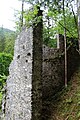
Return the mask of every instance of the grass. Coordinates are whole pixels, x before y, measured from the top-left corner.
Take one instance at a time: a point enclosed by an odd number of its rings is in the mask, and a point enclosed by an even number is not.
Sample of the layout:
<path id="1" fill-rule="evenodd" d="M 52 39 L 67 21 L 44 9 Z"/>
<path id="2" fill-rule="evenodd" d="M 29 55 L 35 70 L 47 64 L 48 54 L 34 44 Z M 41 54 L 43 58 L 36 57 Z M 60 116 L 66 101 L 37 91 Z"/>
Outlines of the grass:
<path id="1" fill-rule="evenodd" d="M 59 96 L 58 100 L 56 100 L 55 104 L 53 103 L 54 104 L 52 110 L 50 110 L 54 112 L 51 113 L 50 119 L 48 120 L 80 120 L 80 67 L 76 73 L 75 73 L 71 79 L 71 80 L 68 85 L 68 87 L 58 94 L 60 94 L 60 98 Z"/>
<path id="2" fill-rule="evenodd" d="M 1 108 L 2 100 L 2 93 L 0 91 L 0 110 L 1 112 Z"/>

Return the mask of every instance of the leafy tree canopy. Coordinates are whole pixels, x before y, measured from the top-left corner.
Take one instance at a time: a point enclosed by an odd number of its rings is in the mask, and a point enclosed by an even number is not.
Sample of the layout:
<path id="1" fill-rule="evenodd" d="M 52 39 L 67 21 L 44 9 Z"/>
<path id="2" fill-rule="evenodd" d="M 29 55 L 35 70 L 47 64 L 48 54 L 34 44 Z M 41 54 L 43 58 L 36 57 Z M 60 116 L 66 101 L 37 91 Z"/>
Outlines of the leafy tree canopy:
<path id="1" fill-rule="evenodd" d="M 36 24 L 42 19 L 39 17 L 34 17 L 37 15 L 38 11 L 37 6 L 40 6 L 41 9 L 43 9 L 43 18 L 44 28 L 43 32 L 44 31 L 43 35 L 44 39 L 44 42 L 47 44 L 51 42 L 51 46 L 53 46 L 55 45 L 52 45 L 52 43 L 55 44 L 57 44 L 53 41 L 55 41 L 55 34 L 64 34 L 64 27 L 65 29 L 64 23 L 63 8 L 63 0 L 23 0 L 25 3 L 26 5 L 26 1 L 29 5 L 30 3 L 33 7 L 33 9 L 29 10 L 24 10 L 23 14 L 24 24 L 24 25 L 29 27 L 30 25 L 32 26 L 35 22 Z M 65 10 L 65 15 L 67 36 L 70 37 L 77 38 L 78 36 L 77 20 L 77 15 L 75 11 L 74 12 L 73 4 L 74 0 L 65 0 L 64 6 Z M 19 29 L 20 26 L 20 21 L 18 18 L 17 25 Z M 20 15 L 21 15 L 20 11 L 19 14 Z"/>
<path id="2" fill-rule="evenodd" d="M 0 29 L 0 52 L 4 52 L 13 54 L 14 46 L 14 42 L 16 38 L 16 33 L 15 32 L 8 29 L 6 29 L 2 27 Z"/>

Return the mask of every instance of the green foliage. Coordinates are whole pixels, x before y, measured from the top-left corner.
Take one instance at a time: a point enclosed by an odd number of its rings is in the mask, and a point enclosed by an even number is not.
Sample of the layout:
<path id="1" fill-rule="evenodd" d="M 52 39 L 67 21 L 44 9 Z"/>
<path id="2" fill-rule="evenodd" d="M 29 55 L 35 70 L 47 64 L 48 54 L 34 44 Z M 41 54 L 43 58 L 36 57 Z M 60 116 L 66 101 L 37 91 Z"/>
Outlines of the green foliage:
<path id="1" fill-rule="evenodd" d="M 48 23 L 45 23 L 44 28 L 46 28 L 44 32 L 44 39 L 45 43 L 49 43 L 51 40 L 49 39 L 53 38 L 53 42 L 53 44 L 55 44 L 54 41 L 55 42 L 54 38 L 55 34 L 60 34 L 64 35 L 64 27 L 65 29 L 64 23 L 63 8 L 63 1 L 59 1 L 61 0 L 57 1 L 56 0 L 50 4 L 49 2 L 49 7 L 47 4 L 47 9 L 48 9 L 47 13 L 43 13 L 46 14 L 45 17 L 45 21 L 48 21 Z M 66 24 L 66 36 L 70 38 L 78 38 L 78 30 L 76 22 L 77 21 L 77 17 L 76 13 L 74 17 L 74 15 L 72 11 L 71 11 L 72 9 L 71 0 L 67 1 L 65 1 L 65 18 L 66 22 L 65 20 Z M 69 41 L 70 43 L 72 42 L 70 41 Z"/>
<path id="2" fill-rule="evenodd" d="M 9 65 L 12 59 L 12 55 L 10 54 L 4 53 L 0 53 L 0 73 L 1 75 L 5 74 L 7 77 L 9 69 Z"/>
<path id="3" fill-rule="evenodd" d="M 12 55 L 10 54 L 4 53 L 0 53 L 0 109 L 1 111 L 2 100 L 4 92 L 4 90 L 3 89 L 6 83 L 6 80 L 9 73 L 9 64 L 10 64 L 12 59 Z"/>
<path id="4" fill-rule="evenodd" d="M 4 27 L 0 28 L 0 52 L 4 51 L 5 45 L 5 37 L 4 33 L 5 35 L 3 28 Z"/>
<path id="5" fill-rule="evenodd" d="M 7 77 L 5 74 L 1 75 L 0 73 L 0 92 L 1 90 L 5 84 Z"/>
<path id="6" fill-rule="evenodd" d="M 26 5 L 26 2 L 32 5 L 33 9 L 25 10 L 23 14 L 24 21 L 24 25 L 28 27 L 33 26 L 34 23 L 36 26 L 38 22 L 39 23 L 41 19 L 41 17 L 37 17 L 37 15 L 38 11 L 37 6 L 41 7 L 39 8 L 43 7 L 43 21 L 45 21 L 44 23 L 44 27 L 43 34 L 44 44 L 51 46 L 49 47 L 54 47 L 55 49 L 56 45 L 56 41 L 57 42 L 55 38 L 55 34 L 60 34 L 64 35 L 64 23 L 63 6 L 63 0 L 56 0 L 52 1 L 48 0 L 24 0 L 24 1 Z M 77 27 L 75 22 L 75 18 L 77 22 L 77 17 L 76 17 L 77 15 L 74 16 L 73 12 L 72 1 L 73 0 L 65 0 L 64 6 L 65 10 L 65 14 L 66 26 L 66 33 L 67 37 L 72 38 L 78 38 L 78 34 Z M 19 31 L 20 30 L 21 30 L 20 26 L 21 22 L 20 23 L 21 19 L 21 12 L 19 12 L 18 22 L 17 20 L 16 25 Z"/>
<path id="7" fill-rule="evenodd" d="M 55 38 L 54 40 L 55 34 L 60 34 L 64 35 L 64 27 L 65 29 L 64 23 L 64 19 L 63 12 L 60 11 L 60 12 L 57 10 L 53 8 L 50 8 L 47 13 L 47 15 L 45 19 L 48 19 L 48 23 L 49 21 L 48 25 L 45 24 L 44 27 L 44 33 L 43 38 L 44 36 L 44 42 L 48 44 L 48 42 L 49 44 L 51 40 L 51 44 L 53 44 L 53 48 L 55 46 L 57 41 L 56 40 Z M 65 10 L 65 14 L 66 26 L 66 36 L 69 38 L 75 38 L 73 39 L 78 38 L 78 31 L 77 26 L 75 22 L 75 18 L 77 22 L 77 17 L 76 15 L 74 20 L 74 15 L 72 13 L 69 9 L 70 8 L 66 8 Z M 68 41 L 67 39 L 67 41 L 70 46 L 71 42 L 70 40 Z M 76 42 L 74 39 L 75 42 L 73 43 L 77 43 Z M 53 24 L 51 23 L 50 22 L 53 22 Z M 52 42 L 53 40 L 53 43 Z"/>
<path id="8" fill-rule="evenodd" d="M 0 52 L 4 52 L 9 53 L 13 55 L 14 49 L 14 42 L 16 38 L 16 33 L 15 32 L 8 29 L 2 28 L 0 28 Z"/>
<path id="9" fill-rule="evenodd" d="M 78 38 L 77 28 L 75 24 L 74 17 L 69 15 L 67 15 L 66 18 L 66 27 L 69 31 L 66 30 L 66 35 L 71 38 L 71 37 Z M 62 17 L 62 20 L 60 20 L 56 28 L 57 28 L 57 30 L 60 34 L 64 34 L 63 27 L 64 26 L 63 23 L 64 22 Z M 61 23 L 62 25 L 63 26 L 60 25 Z M 60 23 L 60 24 L 59 25 L 59 23 Z M 73 35 L 73 36 L 72 37 L 72 35 Z"/>
<path id="10" fill-rule="evenodd" d="M 77 113 L 77 117 L 80 118 L 80 111 Z"/>
<path id="11" fill-rule="evenodd" d="M 4 92 L 4 87 L 6 84 L 6 80 L 9 73 L 9 64 L 10 64 L 13 57 L 12 57 L 14 50 L 14 43 L 16 36 L 15 32 L 8 29 L 6 29 L 2 27 L 0 29 L 0 112 L 2 108 L 2 103 L 3 95 L 5 91 Z"/>
<path id="12" fill-rule="evenodd" d="M 57 41 L 54 35 L 55 35 L 55 30 L 54 32 L 53 28 L 48 29 L 44 27 L 43 32 L 43 40 L 44 44 L 49 46 L 50 47 L 56 48 L 57 46 Z"/>
<path id="13" fill-rule="evenodd" d="M 4 91 L 3 89 L 6 83 L 7 76 L 5 75 L 0 75 L 0 111 L 2 108 L 2 102 Z"/>
<path id="14" fill-rule="evenodd" d="M 31 26 L 33 26 L 34 23 L 35 26 L 41 21 L 42 17 L 43 16 L 37 16 L 38 10 L 39 5 L 38 7 L 38 5 L 34 5 L 33 8 L 29 9 L 30 10 L 25 10 L 23 13 L 23 22 L 24 20 L 23 26 L 26 26 L 27 28 Z M 19 33 L 20 32 L 22 28 L 21 27 L 21 13 L 23 12 L 17 12 L 17 16 L 16 14 L 17 18 L 15 24 L 16 22 L 16 29 Z"/>
<path id="15" fill-rule="evenodd" d="M 70 98 L 68 99 L 66 99 L 66 103 L 71 104 L 72 103 L 72 99 Z"/>
<path id="16" fill-rule="evenodd" d="M 0 94 L 0 112 L 2 108 L 2 105 L 1 107 L 2 104 L 2 98 L 3 96 L 1 91 Z"/>
<path id="17" fill-rule="evenodd" d="M 7 34 L 5 34 L 5 39 L 6 37 L 5 42 L 5 47 L 4 51 L 5 53 L 9 53 L 13 55 L 14 53 L 14 44 L 16 37 L 16 33 L 14 31 L 13 33 Z"/>
<path id="18" fill-rule="evenodd" d="M 26 10 L 28 11 L 24 13 L 24 17 L 26 26 L 34 26 L 32 25 L 36 22 L 37 25 L 38 21 L 39 23 L 40 17 L 37 17 L 38 10 L 36 5 L 35 7 L 34 5 L 34 8 L 30 10 Z"/>
<path id="19" fill-rule="evenodd" d="M 71 38 L 71 37 L 76 38 L 78 38 L 77 28 L 74 18 L 74 16 L 71 11 L 67 8 L 65 9 L 65 13 L 66 27 L 66 35 Z M 56 33 L 64 35 L 64 18 L 63 13 L 60 13 L 57 11 L 54 12 L 51 10 L 48 11 L 48 17 L 49 15 L 50 19 L 51 17 L 54 22 L 54 27 L 53 25 L 54 30 Z M 76 22 L 77 20 L 77 16 L 75 16 Z"/>
<path id="20" fill-rule="evenodd" d="M 57 101 L 56 99 L 57 102 L 55 108 L 58 108 L 55 110 L 55 114 L 58 118 L 59 117 L 60 120 L 66 120 L 64 119 L 69 120 L 79 120 L 80 118 L 80 66 L 79 68 L 76 72 L 72 78 L 71 82 L 70 80 L 68 86 L 65 90 L 64 88 L 62 92 L 61 90 L 62 93 L 60 95 L 60 100 Z M 54 101 L 53 104 L 54 106 Z"/>

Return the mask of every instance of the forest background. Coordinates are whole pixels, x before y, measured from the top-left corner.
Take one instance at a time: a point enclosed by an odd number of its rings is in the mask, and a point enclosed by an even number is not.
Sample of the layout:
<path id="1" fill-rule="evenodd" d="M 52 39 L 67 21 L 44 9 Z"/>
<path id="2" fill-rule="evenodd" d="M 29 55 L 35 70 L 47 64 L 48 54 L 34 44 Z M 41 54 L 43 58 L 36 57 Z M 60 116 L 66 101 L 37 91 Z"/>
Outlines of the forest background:
<path id="1" fill-rule="evenodd" d="M 3 28 L 3 25 L 0 29 L 0 110 L 2 107 L 2 100 L 4 92 L 4 87 L 6 84 L 6 80 L 9 73 L 9 65 L 13 58 L 14 52 L 14 46 L 15 40 L 17 36 L 21 31 L 22 27 L 24 26 L 28 27 L 33 26 L 33 24 L 37 25 L 38 21 L 39 23 L 42 18 L 41 17 L 37 17 L 38 9 L 37 9 L 39 6 L 42 11 L 43 9 L 43 40 L 44 44 L 50 47 L 56 48 L 57 46 L 57 41 L 56 36 L 57 34 L 61 34 L 64 36 L 65 46 L 65 57 L 66 59 L 67 46 L 66 44 L 68 44 L 70 47 L 74 42 L 76 46 L 76 42 L 80 42 L 78 41 L 80 37 L 79 36 L 79 6 L 78 6 L 79 4 L 80 6 L 79 1 L 71 0 L 20 0 L 22 5 L 22 7 L 21 11 L 17 11 L 16 9 L 15 19 L 16 18 L 15 22 L 16 24 L 16 31 L 12 31 L 8 29 Z M 27 5 L 31 7 L 28 9 L 24 9 L 24 4 L 29 4 Z M 74 39 L 74 41 L 70 41 L 69 37 Z M 66 65 L 65 67 L 66 71 L 67 71 Z M 66 64 L 66 60 L 65 61 L 65 66 Z"/>

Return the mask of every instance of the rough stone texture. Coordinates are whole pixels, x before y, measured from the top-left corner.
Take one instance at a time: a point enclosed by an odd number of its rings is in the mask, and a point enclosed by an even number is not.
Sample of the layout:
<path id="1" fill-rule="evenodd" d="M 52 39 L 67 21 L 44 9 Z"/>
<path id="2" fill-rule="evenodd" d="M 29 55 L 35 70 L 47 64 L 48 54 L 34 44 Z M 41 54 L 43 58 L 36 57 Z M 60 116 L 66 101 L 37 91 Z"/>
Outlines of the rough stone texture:
<path id="1" fill-rule="evenodd" d="M 42 35 L 43 27 L 42 22 L 43 21 L 39 22 L 35 28 L 33 28 L 33 59 L 32 70 L 33 68 L 32 73 L 32 120 L 42 120 L 42 56 L 43 58 L 42 53 L 42 37 L 43 39 Z M 42 16 L 42 12 L 41 9 L 38 13 L 38 16 Z"/>
<path id="2" fill-rule="evenodd" d="M 16 41 L 15 42 L 14 57 L 12 62 L 10 66 L 9 72 L 10 74 L 7 80 L 7 89 L 6 106 L 6 116 L 5 120 L 30 120 L 31 118 L 31 97 L 32 81 L 32 60 L 33 56 L 32 52 L 33 40 L 33 33 L 32 28 L 28 29 L 28 30 L 24 28 L 21 33 L 18 37 Z"/>
<path id="3" fill-rule="evenodd" d="M 64 70 L 65 72 L 64 63 L 64 41 L 63 36 L 59 35 L 59 41 L 60 41 L 62 42 L 58 45 L 60 45 L 59 48 L 61 49 L 56 49 L 50 48 L 46 46 L 43 47 L 43 99 L 46 99 L 52 97 L 59 91 L 64 87 L 64 73 L 65 75 Z M 76 68 L 77 68 L 79 64 L 79 60 L 80 58 L 79 54 L 76 50 L 76 46 L 75 48 L 73 44 L 67 51 L 67 73 L 68 81 L 69 81 L 71 77 L 76 70 Z"/>
<path id="4" fill-rule="evenodd" d="M 43 61 L 50 59 L 48 58 L 54 59 L 57 54 L 59 51 L 60 50 L 55 48 L 55 49 L 49 47 L 45 45 L 43 45 Z"/>
<path id="5" fill-rule="evenodd" d="M 54 96 L 55 93 L 61 89 L 61 88 L 64 84 L 64 55 L 59 56 L 60 53 L 61 55 L 62 49 L 56 49 L 50 48 L 46 46 L 44 46 L 43 49 L 43 99 L 46 99 L 52 96 Z"/>
<path id="6" fill-rule="evenodd" d="M 42 30 L 43 28 L 42 21 L 36 25 L 36 28 L 34 24 L 33 30 L 32 28 L 29 28 L 26 32 L 26 28 L 23 29 L 21 33 L 17 39 L 15 43 L 14 53 L 14 57 L 12 62 L 10 66 L 9 73 L 10 74 L 7 80 L 6 99 L 6 115 L 5 120 L 42 120 L 42 83 Z M 38 7 L 38 15 L 36 16 L 42 16 L 42 12 Z"/>
<path id="7" fill-rule="evenodd" d="M 62 46 L 58 47 L 62 49 L 58 49 L 58 50 L 50 48 L 45 46 L 43 49 L 43 87 L 42 91 L 43 89 L 42 96 L 43 96 L 42 103 L 43 108 L 42 106 L 43 115 L 42 113 L 43 119 L 44 120 L 51 120 L 50 117 L 51 115 L 52 117 L 52 112 L 51 110 L 53 102 L 55 102 L 57 97 L 61 97 L 59 95 L 61 94 L 55 94 L 61 91 L 64 86 L 64 80 L 65 82 L 64 76 L 65 72 L 64 74 L 64 49 L 63 44 L 58 44 Z M 72 47 L 71 45 L 67 52 L 67 63 L 68 61 L 67 66 L 68 70 L 66 71 L 68 71 L 67 76 L 68 74 L 68 82 L 71 78 L 71 77 L 76 70 L 79 64 L 80 57 L 78 52 L 76 50 L 76 46 L 75 48 L 73 44 Z M 61 42 L 63 43 L 65 43 L 61 41 L 65 41 L 62 38 L 64 37 L 61 37 L 59 38 Z M 54 109 L 56 109 L 55 106 L 54 107 L 53 105 Z"/>
<path id="8" fill-rule="evenodd" d="M 68 74 L 67 72 L 68 76 L 68 79 L 69 81 L 71 77 L 78 67 L 80 63 L 80 57 L 79 53 L 74 46 L 73 44 L 69 49 L 67 53 L 68 59 L 67 57 L 67 62 L 68 72 L 67 70 Z"/>
<path id="9" fill-rule="evenodd" d="M 12 63 L 11 63 L 9 72 L 10 74 L 7 81 L 6 108 L 6 116 L 5 120 L 48 120 L 48 114 L 47 110 L 46 103 L 48 103 L 51 98 L 52 97 L 54 97 L 55 93 L 56 93 L 61 90 L 64 85 L 64 44 L 63 37 L 59 36 L 59 49 L 53 49 L 43 45 L 43 50 L 42 48 L 42 22 L 40 23 L 38 23 L 36 27 L 32 29 L 33 28 L 26 30 L 25 27 L 17 39 L 15 43 L 15 47 L 14 56 Z M 68 81 L 75 70 L 76 66 L 76 61 L 78 66 L 79 56 L 79 55 L 74 46 L 73 46 L 69 48 L 67 53 L 68 65 Z M 42 15 L 42 11 L 39 11 L 38 16 Z M 44 116 L 47 115 L 47 116 L 45 119 Z M 48 106 L 50 104 L 47 104 L 47 105 Z"/>

